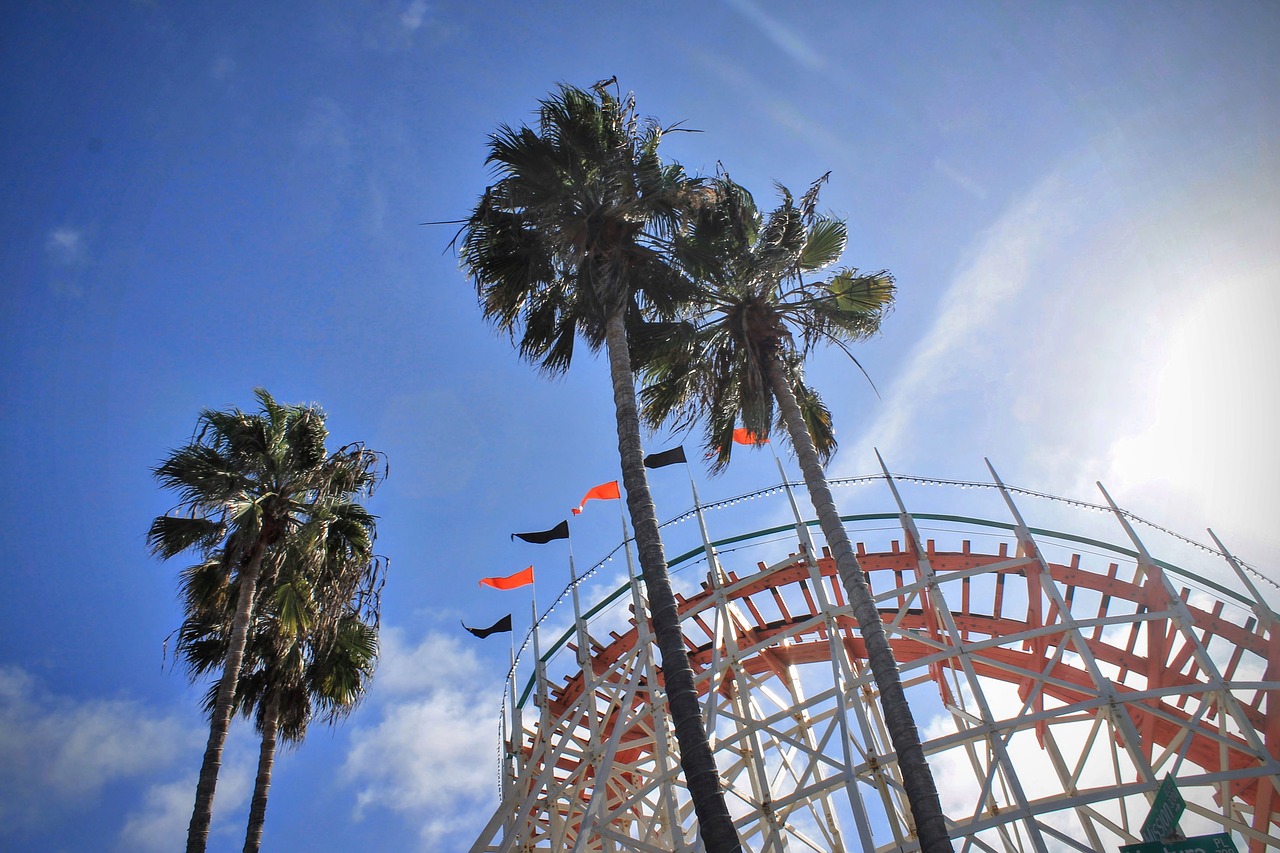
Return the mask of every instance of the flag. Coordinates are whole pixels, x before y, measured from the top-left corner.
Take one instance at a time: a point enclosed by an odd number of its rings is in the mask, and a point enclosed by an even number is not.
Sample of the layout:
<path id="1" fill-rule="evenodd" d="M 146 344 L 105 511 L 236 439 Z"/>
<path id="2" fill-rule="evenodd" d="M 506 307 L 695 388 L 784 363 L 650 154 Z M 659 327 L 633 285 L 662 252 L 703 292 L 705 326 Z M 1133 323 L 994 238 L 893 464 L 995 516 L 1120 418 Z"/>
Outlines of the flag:
<path id="1" fill-rule="evenodd" d="M 767 437 L 762 438 L 745 428 L 739 428 L 734 430 L 733 435 L 733 442 L 746 445 L 756 445 L 770 442 Z"/>
<path id="2" fill-rule="evenodd" d="M 478 638 L 484 639 L 493 634 L 498 633 L 507 633 L 512 632 L 512 615 L 508 614 L 500 619 L 491 626 L 484 628 L 471 628 L 462 623 L 463 628 Z"/>
<path id="3" fill-rule="evenodd" d="M 531 584 L 534 582 L 533 566 L 531 565 L 525 569 L 505 577 L 492 577 L 480 579 L 479 584 L 497 589 L 508 590 Z"/>
<path id="4" fill-rule="evenodd" d="M 603 500 L 620 499 L 620 495 L 618 481 L 615 480 L 598 485 L 588 490 L 581 501 L 579 506 L 571 510 L 574 515 L 581 514 L 586 502 L 593 499 Z"/>
<path id="5" fill-rule="evenodd" d="M 656 453 L 650 454 L 644 458 L 643 463 L 646 468 L 655 469 L 678 463 L 682 463 L 687 462 L 684 451 L 683 446 L 681 445 L 672 449 Z"/>
<path id="6" fill-rule="evenodd" d="M 551 541 L 562 539 L 569 539 L 569 531 L 567 519 L 556 526 L 546 531 L 525 533 L 517 533 L 511 534 L 512 539 L 519 538 L 524 541 L 535 544 L 545 544 Z"/>

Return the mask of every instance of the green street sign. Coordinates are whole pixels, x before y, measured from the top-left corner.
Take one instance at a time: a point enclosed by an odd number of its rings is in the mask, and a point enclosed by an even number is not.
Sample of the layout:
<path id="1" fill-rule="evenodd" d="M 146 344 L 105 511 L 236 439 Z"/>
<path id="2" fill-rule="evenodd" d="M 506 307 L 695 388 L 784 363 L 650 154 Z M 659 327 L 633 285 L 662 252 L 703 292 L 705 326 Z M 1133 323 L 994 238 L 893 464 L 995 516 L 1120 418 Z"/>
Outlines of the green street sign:
<path id="1" fill-rule="evenodd" d="M 1144 842 L 1120 846 L 1120 853 L 1238 853 L 1238 849 L 1235 845 L 1231 835 L 1227 833 L 1216 834 L 1169 842 Z"/>
<path id="2" fill-rule="evenodd" d="M 1140 834 L 1145 842 L 1157 842 L 1172 834 L 1177 828 L 1178 820 L 1185 808 L 1185 802 L 1177 789 L 1175 781 L 1171 775 L 1166 775 L 1157 792 L 1149 815 L 1142 825 Z"/>

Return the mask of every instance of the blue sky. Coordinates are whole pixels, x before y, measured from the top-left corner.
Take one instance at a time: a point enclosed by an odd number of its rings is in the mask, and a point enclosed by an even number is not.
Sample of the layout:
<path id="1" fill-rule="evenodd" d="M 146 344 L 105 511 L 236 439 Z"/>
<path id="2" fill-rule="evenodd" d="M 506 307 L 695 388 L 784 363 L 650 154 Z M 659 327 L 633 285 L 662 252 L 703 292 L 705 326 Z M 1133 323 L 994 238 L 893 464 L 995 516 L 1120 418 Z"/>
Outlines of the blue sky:
<path id="1" fill-rule="evenodd" d="M 877 446 L 895 471 L 977 480 L 989 456 L 1007 482 L 1096 502 L 1099 479 L 1126 508 L 1202 540 L 1209 525 L 1241 556 L 1276 577 L 1280 458 L 1275 441 L 1280 304 L 1280 9 L 1269 3 L 859 4 L 830 3 L 464 4 L 413 1 L 309 4 L 8 3 L 0 13 L 0 172 L 5 186 L 0 257 L 0 443 L 10 484 L 0 495 L 0 556 L 8 586 L 0 621 L 0 847 L 33 850 L 172 850 L 184 833 L 204 736 L 198 695 L 164 658 L 163 639 L 179 622 L 172 566 L 147 558 L 144 531 L 173 501 L 154 486 L 148 469 L 189 435 L 201 407 L 249 406 L 259 384 L 284 401 L 321 403 L 336 441 L 362 440 L 389 455 L 392 475 L 372 502 L 392 572 L 384 597 L 384 661 L 366 704 L 338 731 L 319 730 L 279 762 L 264 841 L 276 849 L 448 850 L 470 842 L 493 806 L 493 728 L 507 646 L 461 635 L 457 620 L 486 624 L 528 600 L 477 589 L 475 579 L 538 561 L 507 534 L 555 525 L 588 487 L 618 475 L 606 369 L 588 358 L 555 382 L 536 376 L 484 323 L 448 245 L 454 229 L 420 223 L 463 217 L 487 184 L 483 145 L 498 123 L 521 123 L 556 82 L 586 86 L 615 74 L 646 114 L 702 132 L 668 136 L 666 154 L 705 174 L 721 163 L 764 202 L 775 179 L 797 190 L 830 169 L 822 206 L 850 221 L 849 265 L 894 271 L 901 292 L 882 336 L 857 350 L 881 397 L 834 353 L 815 357 L 809 374 L 833 408 L 842 445 L 833 474 L 871 474 Z M 239 849 L 255 750 L 244 723 L 235 728 L 218 794 L 212 850 Z M 755 452 L 698 488 L 713 500 L 777 481 L 772 457 Z M 614 515 L 602 511 L 575 524 L 575 555 L 584 565 L 616 544 Z M 687 488 L 654 483 L 661 519 L 688 508 Z M 563 583 L 559 568 L 542 572 L 537 594 L 550 601 Z"/>

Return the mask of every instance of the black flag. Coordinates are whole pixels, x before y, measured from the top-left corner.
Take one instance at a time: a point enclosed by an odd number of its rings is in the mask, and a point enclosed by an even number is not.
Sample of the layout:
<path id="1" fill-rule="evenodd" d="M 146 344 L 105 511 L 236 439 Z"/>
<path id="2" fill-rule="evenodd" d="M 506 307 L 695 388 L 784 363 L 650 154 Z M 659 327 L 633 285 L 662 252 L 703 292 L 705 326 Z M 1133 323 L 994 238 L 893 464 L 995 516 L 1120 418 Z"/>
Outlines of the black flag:
<path id="1" fill-rule="evenodd" d="M 495 633 L 507 633 L 512 632 L 512 615 L 508 614 L 489 627 L 485 628 L 472 628 L 467 626 L 463 622 L 463 628 L 478 638 L 484 639 Z"/>
<path id="2" fill-rule="evenodd" d="M 569 538 L 568 522 L 566 520 L 549 530 L 537 532 L 511 534 L 512 539 L 518 538 L 534 544 L 545 544 L 554 540 Z"/>
<path id="3" fill-rule="evenodd" d="M 655 469 L 674 464 L 687 462 L 682 445 L 678 446 L 669 450 L 651 454 L 644 458 L 643 463 L 646 468 Z"/>

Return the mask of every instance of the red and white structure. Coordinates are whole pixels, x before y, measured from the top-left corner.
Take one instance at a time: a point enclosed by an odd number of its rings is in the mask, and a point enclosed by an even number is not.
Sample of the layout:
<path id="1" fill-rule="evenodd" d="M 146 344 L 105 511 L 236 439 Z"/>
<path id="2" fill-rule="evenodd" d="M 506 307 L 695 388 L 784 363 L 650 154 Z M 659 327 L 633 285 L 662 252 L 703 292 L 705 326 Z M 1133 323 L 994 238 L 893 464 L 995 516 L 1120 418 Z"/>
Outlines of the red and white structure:
<path id="1" fill-rule="evenodd" d="M 1280 850 L 1280 622 L 1257 588 L 1272 583 L 1215 542 L 1209 568 L 1187 568 L 1150 553 L 1138 531 L 1166 540 L 1110 501 L 1097 506 L 1054 499 L 992 481 L 964 484 L 893 475 L 833 482 L 870 487 L 884 510 L 845 517 L 897 659 L 958 851 L 1111 851 L 1136 840 L 1161 779 L 1172 775 L 1187 805 L 1181 824 L 1186 836 L 1230 832 L 1242 851 Z M 746 850 L 756 853 L 913 850 L 918 846 L 858 629 L 815 526 L 797 512 L 791 484 L 766 490 L 785 524 L 714 541 L 719 504 L 696 508 L 681 518 L 700 532 L 695 548 L 670 560 L 674 577 L 688 589 L 679 606 L 722 781 Z M 573 621 L 561 635 L 546 617 L 513 672 L 502 718 L 501 804 L 471 851 L 700 851 L 690 803 L 682 786 L 649 624 L 641 582 L 623 582 L 586 610 L 578 581 L 561 598 Z M 1029 526 L 1018 503 L 1103 510 L 1116 541 Z M 928 482 L 954 503 L 961 485 L 979 488 L 1003 516 L 987 518 L 908 506 L 903 494 Z"/>

